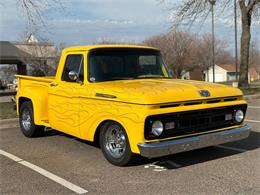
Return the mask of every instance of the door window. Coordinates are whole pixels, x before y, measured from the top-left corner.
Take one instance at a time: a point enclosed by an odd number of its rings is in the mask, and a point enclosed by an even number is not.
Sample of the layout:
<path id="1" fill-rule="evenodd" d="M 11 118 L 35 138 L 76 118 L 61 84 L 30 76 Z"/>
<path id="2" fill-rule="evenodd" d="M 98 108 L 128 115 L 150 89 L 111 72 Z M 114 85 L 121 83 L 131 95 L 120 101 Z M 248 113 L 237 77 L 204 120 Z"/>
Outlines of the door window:
<path id="1" fill-rule="evenodd" d="M 77 82 L 72 80 L 69 77 L 69 72 L 71 71 L 75 71 L 78 75 L 78 80 L 76 81 L 84 81 L 84 70 L 83 55 L 79 54 L 75 54 L 71 55 L 68 55 L 66 59 L 62 76 L 62 81 L 71 82 Z"/>

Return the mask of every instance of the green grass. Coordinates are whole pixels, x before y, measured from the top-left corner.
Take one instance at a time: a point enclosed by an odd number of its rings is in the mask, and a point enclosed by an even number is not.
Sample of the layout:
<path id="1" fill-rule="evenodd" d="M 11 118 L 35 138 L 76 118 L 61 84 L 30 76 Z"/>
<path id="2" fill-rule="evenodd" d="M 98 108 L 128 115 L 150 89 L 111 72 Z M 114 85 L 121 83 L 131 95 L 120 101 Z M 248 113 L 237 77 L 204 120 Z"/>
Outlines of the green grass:
<path id="1" fill-rule="evenodd" d="M 12 102 L 6 102 L 4 103 L 0 103 L 0 119 L 16 118 L 17 117 L 16 112 L 14 109 L 14 103 Z"/>

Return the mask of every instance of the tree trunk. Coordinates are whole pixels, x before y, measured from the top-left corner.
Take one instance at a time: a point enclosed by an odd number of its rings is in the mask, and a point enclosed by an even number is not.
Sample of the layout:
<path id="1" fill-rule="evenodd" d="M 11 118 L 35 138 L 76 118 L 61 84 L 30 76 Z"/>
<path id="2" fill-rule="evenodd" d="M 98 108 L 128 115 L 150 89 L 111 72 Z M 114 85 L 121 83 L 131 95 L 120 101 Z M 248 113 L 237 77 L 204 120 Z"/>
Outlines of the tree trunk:
<path id="1" fill-rule="evenodd" d="M 208 66 L 206 72 L 207 70 L 207 76 L 206 81 L 209 82 L 209 69 Z"/>
<path id="2" fill-rule="evenodd" d="M 249 87 L 248 78 L 248 72 L 249 54 L 250 42 L 251 34 L 250 30 L 251 22 L 251 13 L 244 4 L 245 3 L 240 3 L 241 12 L 242 20 L 242 31 L 241 38 L 240 57 L 240 68 L 239 83 L 239 87 L 247 88 Z"/>
<path id="3" fill-rule="evenodd" d="M 183 68 L 182 70 L 179 66 L 176 71 L 176 73 L 177 79 L 181 79 L 182 77 Z M 182 67 L 182 66 L 181 65 L 181 67 Z"/>

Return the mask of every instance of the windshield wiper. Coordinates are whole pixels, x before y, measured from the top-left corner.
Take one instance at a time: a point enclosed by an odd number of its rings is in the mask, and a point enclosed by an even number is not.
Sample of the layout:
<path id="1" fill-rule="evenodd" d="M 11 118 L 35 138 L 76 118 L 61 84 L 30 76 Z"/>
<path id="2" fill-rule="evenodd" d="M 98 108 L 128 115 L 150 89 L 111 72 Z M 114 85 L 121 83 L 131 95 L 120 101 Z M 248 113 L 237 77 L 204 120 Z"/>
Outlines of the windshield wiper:
<path id="1" fill-rule="evenodd" d="M 172 77 L 167 77 L 160 75 L 140 75 L 135 78 L 140 79 L 149 79 L 153 78 L 158 79 L 156 78 L 165 79 L 169 79 Z"/>
<path id="2" fill-rule="evenodd" d="M 110 79 L 108 79 L 112 81 L 113 80 L 131 80 L 135 78 L 132 77 L 113 77 Z"/>

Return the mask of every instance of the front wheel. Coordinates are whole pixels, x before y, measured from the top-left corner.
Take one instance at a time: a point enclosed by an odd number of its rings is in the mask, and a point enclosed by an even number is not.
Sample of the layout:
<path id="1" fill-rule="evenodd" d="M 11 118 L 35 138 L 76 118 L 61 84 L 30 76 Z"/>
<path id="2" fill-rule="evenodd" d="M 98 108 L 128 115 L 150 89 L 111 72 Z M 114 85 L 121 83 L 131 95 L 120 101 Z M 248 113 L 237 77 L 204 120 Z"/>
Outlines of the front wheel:
<path id="1" fill-rule="evenodd" d="M 34 120 L 33 106 L 31 102 L 29 101 L 25 101 L 27 102 L 22 103 L 21 108 L 20 106 L 19 119 L 20 125 L 22 133 L 27 137 L 36 137 L 42 135 L 43 135 L 44 131 L 44 126 L 35 125 Z"/>
<path id="2" fill-rule="evenodd" d="M 130 163 L 133 158 L 133 155 L 131 151 L 127 135 L 123 127 L 119 124 L 115 122 L 108 122 L 102 126 L 100 134 L 100 138 L 99 138 L 102 151 L 106 159 L 111 163 L 118 166 L 124 166 Z"/>

